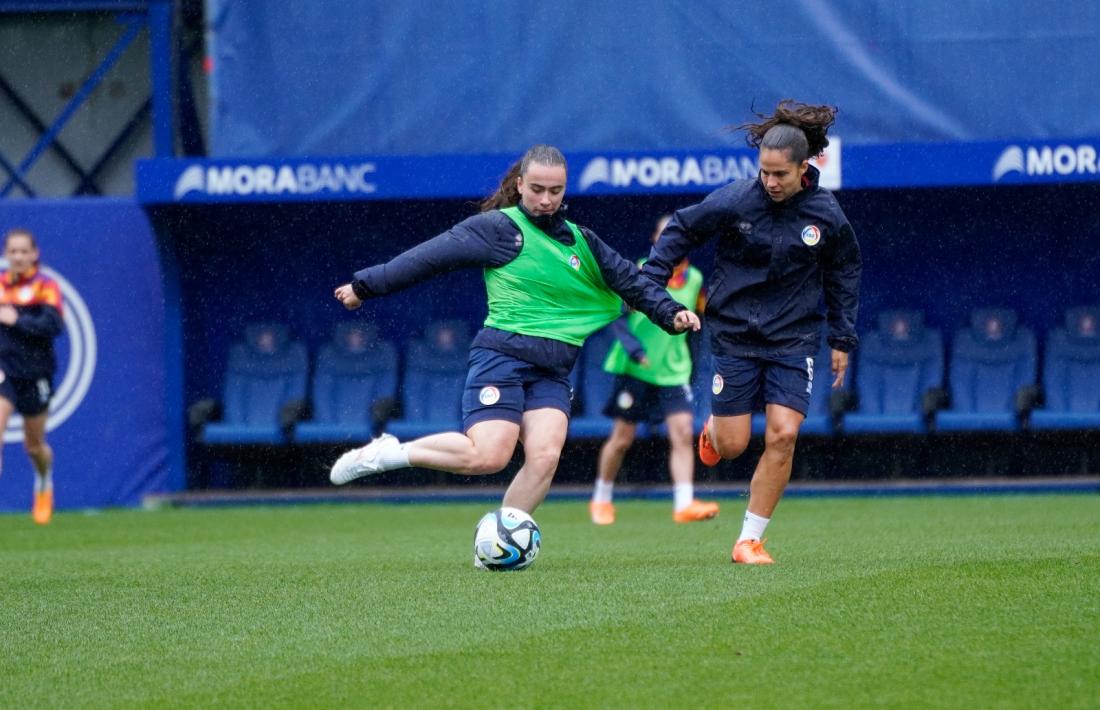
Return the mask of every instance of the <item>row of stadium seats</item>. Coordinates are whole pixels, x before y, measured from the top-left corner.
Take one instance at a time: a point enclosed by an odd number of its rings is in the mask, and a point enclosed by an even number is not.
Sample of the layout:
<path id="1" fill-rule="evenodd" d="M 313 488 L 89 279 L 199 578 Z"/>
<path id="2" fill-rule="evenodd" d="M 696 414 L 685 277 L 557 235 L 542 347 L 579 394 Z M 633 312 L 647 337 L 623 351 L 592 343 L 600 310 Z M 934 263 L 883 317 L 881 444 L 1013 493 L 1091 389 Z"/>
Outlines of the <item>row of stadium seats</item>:
<path id="1" fill-rule="evenodd" d="M 803 435 L 1001 431 L 1100 428 L 1100 308 L 1072 308 L 1063 325 L 1048 332 L 1040 387 L 1037 342 L 1031 330 L 1017 322 L 1016 313 L 1006 309 L 976 309 L 967 326 L 954 333 L 948 370 L 943 337 L 915 310 L 892 310 L 879 315 L 876 329 L 862 335 L 861 347 L 852 357 L 846 389 L 831 391 L 827 345 L 816 358 L 816 379 Z M 231 349 L 222 402 L 207 400 L 191 406 L 190 419 L 199 441 L 206 444 L 339 443 L 364 440 L 382 427 L 402 439 L 458 428 L 470 335 L 466 322 L 444 321 L 428 324 L 423 337 L 405 345 L 403 370 L 396 346 L 380 338 L 372 324 L 353 320 L 339 325 L 331 342 L 320 347 L 311 371 L 306 345 L 291 340 L 286 325 L 258 324 L 247 327 L 244 340 Z M 573 375 L 576 403 L 570 429 L 574 437 L 606 436 L 612 423 L 600 413 L 611 392 L 613 378 L 601 369 L 612 336 L 606 331 L 589 338 Z M 706 334 L 696 341 L 696 374 L 692 384 L 698 427 L 709 412 L 711 364 Z M 753 416 L 753 433 L 763 432 L 763 415 Z"/>

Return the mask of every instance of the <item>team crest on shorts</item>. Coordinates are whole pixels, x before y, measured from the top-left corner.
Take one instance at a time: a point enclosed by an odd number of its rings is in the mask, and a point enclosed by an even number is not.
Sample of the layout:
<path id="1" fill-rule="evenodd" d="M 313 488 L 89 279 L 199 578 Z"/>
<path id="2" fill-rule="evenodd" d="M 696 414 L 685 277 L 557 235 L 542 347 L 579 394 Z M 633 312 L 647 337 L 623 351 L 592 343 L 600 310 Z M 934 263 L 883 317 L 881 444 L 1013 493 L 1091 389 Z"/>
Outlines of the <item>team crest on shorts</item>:
<path id="1" fill-rule="evenodd" d="M 500 398 L 500 393 L 498 388 L 494 386 L 485 386 L 480 391 L 479 396 L 479 400 L 482 405 L 490 406 L 496 404 Z"/>
<path id="2" fill-rule="evenodd" d="M 715 395 L 721 393 L 724 387 L 724 380 L 720 374 L 715 374 L 712 380 L 712 393 Z"/>
<path id="3" fill-rule="evenodd" d="M 802 230 L 801 234 L 801 238 L 804 243 L 809 246 L 814 246 L 819 243 L 821 236 L 821 230 L 815 225 L 809 225 Z"/>
<path id="4" fill-rule="evenodd" d="M 574 254 L 570 256 L 568 262 L 571 267 L 575 270 L 579 270 L 580 266 L 580 260 L 578 256 Z"/>
<path id="5" fill-rule="evenodd" d="M 628 390 L 624 390 L 619 393 L 616 402 L 618 407 L 623 410 L 628 410 L 634 405 L 634 397 Z"/>

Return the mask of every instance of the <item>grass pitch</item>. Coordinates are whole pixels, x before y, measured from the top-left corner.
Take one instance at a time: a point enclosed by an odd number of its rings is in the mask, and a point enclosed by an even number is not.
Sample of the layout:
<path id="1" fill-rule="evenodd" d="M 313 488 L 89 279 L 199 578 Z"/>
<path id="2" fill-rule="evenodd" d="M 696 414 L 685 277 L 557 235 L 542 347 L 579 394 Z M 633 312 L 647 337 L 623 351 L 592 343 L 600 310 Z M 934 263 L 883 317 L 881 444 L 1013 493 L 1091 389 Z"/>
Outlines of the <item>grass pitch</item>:
<path id="1" fill-rule="evenodd" d="M 667 502 L 619 502 L 619 522 L 607 529 L 591 526 L 582 502 L 551 502 L 535 512 L 545 540 L 539 561 L 528 571 L 496 574 L 472 569 L 472 527 L 489 505 L 336 505 L 58 514 L 50 527 L 36 528 L 25 515 L 0 517 L 0 707 L 737 707 L 1093 707 L 1100 707 L 1100 496 L 1041 496 L 784 500 L 768 534 L 775 567 L 732 566 L 728 557 L 745 501 L 724 500 L 722 517 L 708 523 L 674 526 Z"/>

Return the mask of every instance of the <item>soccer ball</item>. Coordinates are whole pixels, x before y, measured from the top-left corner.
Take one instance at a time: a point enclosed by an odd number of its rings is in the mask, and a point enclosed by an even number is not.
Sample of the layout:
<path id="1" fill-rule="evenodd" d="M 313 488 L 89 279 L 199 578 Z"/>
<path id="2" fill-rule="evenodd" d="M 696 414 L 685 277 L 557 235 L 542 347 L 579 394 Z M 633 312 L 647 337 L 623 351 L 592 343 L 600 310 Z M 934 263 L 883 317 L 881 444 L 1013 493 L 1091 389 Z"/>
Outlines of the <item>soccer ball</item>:
<path id="1" fill-rule="evenodd" d="M 494 571 L 505 571 L 525 569 L 535 561 L 541 546 L 541 534 L 538 526 L 530 515 L 519 509 L 511 507 L 503 507 L 482 516 L 475 529 L 474 548 L 475 560 L 488 569 Z"/>

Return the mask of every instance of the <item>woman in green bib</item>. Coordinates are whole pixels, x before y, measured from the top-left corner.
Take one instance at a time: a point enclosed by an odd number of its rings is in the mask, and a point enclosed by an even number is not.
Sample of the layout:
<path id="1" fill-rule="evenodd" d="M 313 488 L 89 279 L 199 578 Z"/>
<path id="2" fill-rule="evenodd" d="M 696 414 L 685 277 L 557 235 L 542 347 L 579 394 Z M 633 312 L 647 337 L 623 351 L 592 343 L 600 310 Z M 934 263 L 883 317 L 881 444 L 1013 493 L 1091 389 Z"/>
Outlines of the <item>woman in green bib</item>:
<path id="1" fill-rule="evenodd" d="M 566 191 L 566 161 L 558 149 L 537 144 L 512 166 L 496 192 L 482 203 L 482 212 L 387 262 L 356 272 L 352 281 L 337 288 L 334 295 L 348 309 L 358 308 L 365 299 L 389 294 L 458 268 L 483 268 L 488 299 L 488 316 L 472 344 L 463 401 L 463 433 L 441 433 L 403 443 L 387 433 L 341 456 L 332 467 L 330 479 L 338 485 L 371 474 L 408 467 L 421 467 L 464 475 L 495 474 L 509 463 L 517 442 L 523 442 L 525 460 L 505 494 L 503 504 L 531 512 L 546 498 L 567 434 L 571 392 L 568 376 L 586 337 L 618 318 L 624 301 L 670 333 L 700 329 L 699 318 L 651 281 L 642 278 L 636 266 L 622 257 L 590 231 L 564 219 L 562 202 Z"/>
<path id="2" fill-rule="evenodd" d="M 715 518 L 720 510 L 717 503 L 698 500 L 694 498 L 693 393 L 691 388 L 692 358 L 685 338 L 672 336 L 659 329 L 639 313 L 635 312 L 621 318 L 611 326 L 616 337 L 604 361 L 604 371 L 615 375 L 615 381 L 602 414 L 613 419 L 612 432 L 600 449 L 597 476 L 589 509 L 592 522 L 598 525 L 614 524 L 616 512 L 612 501 L 614 482 L 627 452 L 634 443 L 638 423 L 665 424 L 669 443 L 669 470 L 673 483 L 673 520 L 678 523 L 698 522 Z M 703 274 L 684 259 L 673 271 L 667 285 L 668 293 L 686 308 L 703 312 Z M 671 216 L 665 214 L 658 221 L 650 242 L 655 244 Z"/>

